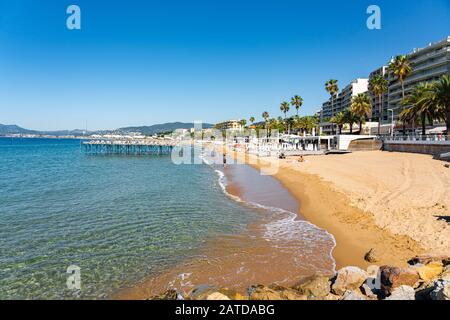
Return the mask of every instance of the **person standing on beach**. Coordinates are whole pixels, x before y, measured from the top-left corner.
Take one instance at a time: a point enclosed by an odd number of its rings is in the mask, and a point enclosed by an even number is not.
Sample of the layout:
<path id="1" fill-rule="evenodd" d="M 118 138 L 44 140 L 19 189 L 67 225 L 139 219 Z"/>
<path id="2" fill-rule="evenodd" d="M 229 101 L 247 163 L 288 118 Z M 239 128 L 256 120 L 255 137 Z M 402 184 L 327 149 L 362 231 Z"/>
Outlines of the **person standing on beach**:
<path id="1" fill-rule="evenodd" d="M 223 166 L 226 167 L 227 160 L 227 156 L 225 152 L 223 155 Z"/>

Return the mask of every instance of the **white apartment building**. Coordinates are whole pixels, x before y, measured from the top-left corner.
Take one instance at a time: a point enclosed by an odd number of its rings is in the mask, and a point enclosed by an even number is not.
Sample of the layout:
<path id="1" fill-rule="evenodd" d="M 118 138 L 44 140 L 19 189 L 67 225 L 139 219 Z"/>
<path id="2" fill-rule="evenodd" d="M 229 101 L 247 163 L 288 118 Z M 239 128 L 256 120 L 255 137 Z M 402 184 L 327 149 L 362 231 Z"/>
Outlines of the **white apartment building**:
<path id="1" fill-rule="evenodd" d="M 423 82 L 432 82 L 438 80 L 443 74 L 450 74 L 450 35 L 445 39 L 435 43 L 430 43 L 427 47 L 416 49 L 408 55 L 413 71 L 405 80 L 405 95 L 411 92 L 414 87 Z M 401 105 L 402 95 L 401 84 L 391 73 L 388 76 L 389 85 L 388 100 L 389 108 L 394 109 L 395 118 L 396 120 L 403 107 Z M 388 109 L 388 107 L 384 105 L 384 109 Z M 384 120 L 389 122 L 389 118 Z"/>

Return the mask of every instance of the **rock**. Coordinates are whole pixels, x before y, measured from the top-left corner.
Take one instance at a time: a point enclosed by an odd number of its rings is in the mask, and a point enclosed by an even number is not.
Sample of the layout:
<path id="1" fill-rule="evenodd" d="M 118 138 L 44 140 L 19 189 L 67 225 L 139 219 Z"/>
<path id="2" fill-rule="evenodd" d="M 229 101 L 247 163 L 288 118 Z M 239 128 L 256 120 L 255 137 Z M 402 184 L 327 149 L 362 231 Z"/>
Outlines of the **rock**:
<path id="1" fill-rule="evenodd" d="M 199 285 L 190 291 L 187 296 L 191 300 L 206 300 L 208 296 L 218 291 L 218 288 L 214 286 L 204 285 Z"/>
<path id="2" fill-rule="evenodd" d="M 371 289 L 368 285 L 364 283 L 361 287 L 361 292 L 370 299 L 378 299 L 378 295 L 376 294 L 374 290 Z"/>
<path id="3" fill-rule="evenodd" d="M 375 263 L 379 261 L 379 258 L 377 252 L 372 248 L 366 253 L 364 257 L 365 261 L 372 263 Z"/>
<path id="4" fill-rule="evenodd" d="M 436 281 L 433 289 L 430 294 L 431 299 L 434 300 L 450 300 L 450 280 L 444 279 L 440 279 Z"/>
<path id="5" fill-rule="evenodd" d="M 249 300 L 283 300 L 283 299 L 280 293 L 274 290 L 267 287 L 260 285 L 256 285 L 258 286 L 253 286 L 249 288 Z"/>
<path id="6" fill-rule="evenodd" d="M 332 294 L 334 293 L 330 293 L 321 299 L 325 300 L 330 301 L 340 300 L 342 297 L 338 295 Z"/>
<path id="7" fill-rule="evenodd" d="M 282 299 L 285 300 L 307 300 L 308 297 L 306 295 L 302 294 L 296 290 L 295 289 L 287 288 L 281 286 L 275 285 L 270 285 L 269 288 L 279 293 Z"/>
<path id="8" fill-rule="evenodd" d="M 162 294 L 155 296 L 152 297 L 148 300 L 181 300 L 185 299 L 183 297 L 177 290 L 173 289 L 170 289 L 168 290 Z"/>
<path id="9" fill-rule="evenodd" d="M 415 289 L 410 286 L 405 285 L 401 285 L 393 290 L 390 296 L 385 299 L 386 300 L 415 300 Z"/>
<path id="10" fill-rule="evenodd" d="M 308 277 L 301 280 L 292 288 L 296 290 L 301 294 L 305 295 L 309 297 L 323 297 L 327 296 L 330 292 L 330 288 L 331 284 L 328 277 L 315 275 L 315 276 Z"/>
<path id="11" fill-rule="evenodd" d="M 409 260 L 408 263 L 411 265 L 421 264 L 426 265 L 430 263 L 431 262 L 440 262 L 444 264 L 442 265 L 446 265 L 450 264 L 450 256 L 442 255 L 423 254 L 415 257 Z"/>
<path id="12" fill-rule="evenodd" d="M 413 269 L 409 268 L 403 268 L 387 266 L 380 267 L 381 283 L 381 288 L 385 294 L 391 293 L 394 289 L 404 285 L 408 286 L 415 287 L 419 280 L 419 275 L 417 271 Z"/>
<path id="13" fill-rule="evenodd" d="M 437 278 L 443 271 L 443 266 L 442 262 L 438 261 L 433 261 L 425 265 L 416 265 L 416 269 L 419 275 L 421 280 L 428 282 Z"/>
<path id="14" fill-rule="evenodd" d="M 232 300 L 248 300 L 248 297 L 241 294 L 233 290 L 227 289 L 228 288 L 224 288 L 219 290 L 218 291 L 218 292 L 228 297 Z"/>
<path id="15" fill-rule="evenodd" d="M 220 301 L 230 300 L 230 298 L 223 294 L 219 292 L 214 292 L 207 296 L 206 300 L 222 300 Z"/>
<path id="16" fill-rule="evenodd" d="M 303 295 L 299 293 L 295 290 L 275 285 L 268 287 L 260 285 L 256 286 L 249 287 L 249 299 L 252 300 L 307 300 L 307 296 Z"/>
<path id="17" fill-rule="evenodd" d="M 367 300 L 367 297 L 363 295 L 359 289 L 358 290 L 350 291 L 345 292 L 342 298 L 342 300 Z"/>
<path id="18" fill-rule="evenodd" d="M 445 278 L 450 277 L 450 265 L 445 267 L 444 268 L 440 276 L 441 278 Z"/>
<path id="19" fill-rule="evenodd" d="M 350 266 L 340 269 L 337 273 L 336 277 L 332 286 L 332 292 L 338 295 L 344 295 L 348 291 L 352 291 L 357 289 L 364 283 L 368 276 L 367 272 L 357 267 Z"/>

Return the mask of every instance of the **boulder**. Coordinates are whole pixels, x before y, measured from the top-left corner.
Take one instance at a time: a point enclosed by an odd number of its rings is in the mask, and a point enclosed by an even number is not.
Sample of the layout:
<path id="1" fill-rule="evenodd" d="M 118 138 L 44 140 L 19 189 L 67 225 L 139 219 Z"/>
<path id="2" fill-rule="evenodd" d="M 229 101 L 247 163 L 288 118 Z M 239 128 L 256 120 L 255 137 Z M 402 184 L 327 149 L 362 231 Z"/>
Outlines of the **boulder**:
<path id="1" fill-rule="evenodd" d="M 386 300 L 415 300 L 415 289 L 410 286 L 405 285 L 401 285 L 393 290 L 390 296 L 385 299 Z"/>
<path id="2" fill-rule="evenodd" d="M 437 278 L 443 271 L 443 266 L 442 262 L 438 261 L 433 261 L 425 265 L 416 265 L 415 268 L 419 275 L 420 279 L 426 282 L 432 281 L 433 280 Z"/>
<path id="3" fill-rule="evenodd" d="M 294 289 L 282 287 L 283 286 L 274 285 L 270 285 L 269 288 L 279 293 L 280 295 L 283 300 L 307 300 L 308 297 Z"/>
<path id="4" fill-rule="evenodd" d="M 434 287 L 430 294 L 431 299 L 434 300 L 450 300 L 450 280 L 444 279 L 440 279 L 436 281 L 435 282 Z"/>
<path id="5" fill-rule="evenodd" d="M 368 276 L 367 272 L 357 267 L 350 266 L 340 269 L 337 273 L 336 277 L 332 286 L 332 292 L 338 295 L 344 295 L 348 291 L 353 291 L 357 289 L 364 283 Z"/>
<path id="6" fill-rule="evenodd" d="M 309 297 L 323 297 L 327 296 L 330 292 L 331 283 L 328 277 L 315 275 L 315 276 L 308 277 L 301 280 L 292 288 L 296 290 L 301 294 L 305 295 Z"/>
<path id="7" fill-rule="evenodd" d="M 409 268 L 403 268 L 388 266 L 381 266 L 380 269 L 380 274 L 381 288 L 384 292 L 386 294 L 392 293 L 394 289 L 404 285 L 412 287 L 415 287 L 419 280 L 419 275 L 417 271 L 413 269 Z"/>
<path id="8" fill-rule="evenodd" d="M 450 278 L 450 265 L 445 267 L 444 268 L 440 276 L 442 278 Z"/>
<path id="9" fill-rule="evenodd" d="M 280 293 L 274 290 L 262 285 L 256 285 L 258 286 L 253 286 L 249 288 L 249 300 L 283 300 L 283 299 Z"/>
<path id="10" fill-rule="evenodd" d="M 377 262 L 380 260 L 378 253 L 372 248 L 366 253 L 364 257 L 365 261 L 372 263 L 376 263 Z"/>
<path id="11" fill-rule="evenodd" d="M 230 298 L 223 294 L 219 292 L 213 292 L 207 296 L 206 300 L 222 300 L 220 301 L 230 300 Z"/>
<path id="12" fill-rule="evenodd" d="M 342 298 L 342 300 L 368 300 L 368 298 L 362 294 L 360 290 L 358 289 L 359 290 L 349 291 L 345 292 Z"/>
<path id="13" fill-rule="evenodd" d="M 217 287 L 208 285 L 199 285 L 190 291 L 187 296 L 191 300 L 206 300 L 208 296 L 218 291 L 219 290 Z"/>
<path id="14" fill-rule="evenodd" d="M 329 294 L 322 298 L 322 300 L 332 301 L 341 300 L 342 297 L 338 295 L 332 294 L 334 293 L 329 293 Z"/>
<path id="15" fill-rule="evenodd" d="M 423 254 L 415 257 L 409 260 L 408 263 L 411 265 L 421 264 L 426 265 L 430 263 L 431 262 L 440 262 L 444 264 L 442 265 L 446 265 L 450 264 L 450 256 L 444 255 Z"/>
<path id="16" fill-rule="evenodd" d="M 378 296 L 374 290 L 369 287 L 370 286 L 365 283 L 361 286 L 361 292 L 370 299 L 378 299 Z"/>

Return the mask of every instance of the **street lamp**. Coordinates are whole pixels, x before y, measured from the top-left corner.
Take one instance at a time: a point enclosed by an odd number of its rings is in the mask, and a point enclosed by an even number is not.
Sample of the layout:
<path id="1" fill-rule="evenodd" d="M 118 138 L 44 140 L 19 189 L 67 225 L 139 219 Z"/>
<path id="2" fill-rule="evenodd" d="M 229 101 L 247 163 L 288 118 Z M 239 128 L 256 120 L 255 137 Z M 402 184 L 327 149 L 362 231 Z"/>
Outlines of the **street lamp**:
<path id="1" fill-rule="evenodd" d="M 392 113 L 391 122 L 391 137 L 393 140 L 394 130 L 394 110 L 392 109 L 387 109 L 389 110 L 387 111 Z"/>

